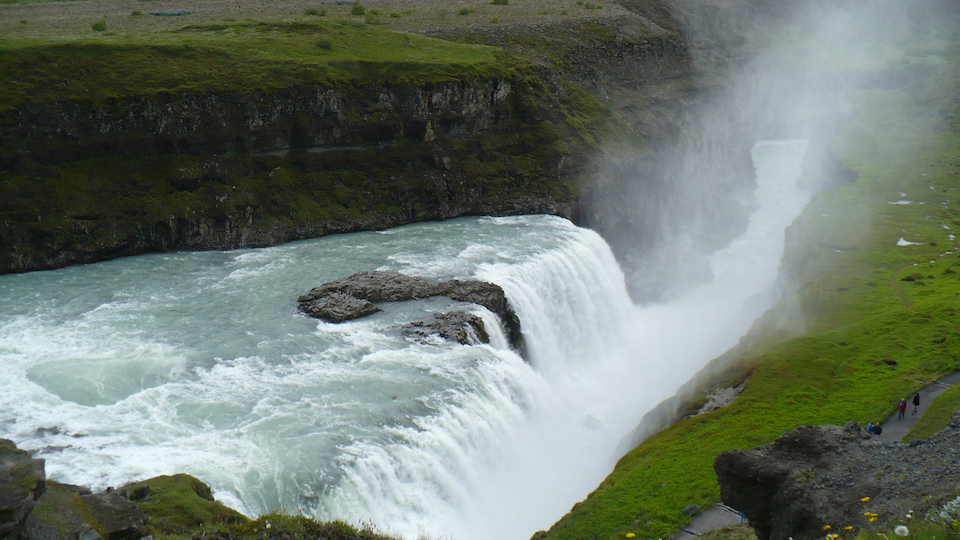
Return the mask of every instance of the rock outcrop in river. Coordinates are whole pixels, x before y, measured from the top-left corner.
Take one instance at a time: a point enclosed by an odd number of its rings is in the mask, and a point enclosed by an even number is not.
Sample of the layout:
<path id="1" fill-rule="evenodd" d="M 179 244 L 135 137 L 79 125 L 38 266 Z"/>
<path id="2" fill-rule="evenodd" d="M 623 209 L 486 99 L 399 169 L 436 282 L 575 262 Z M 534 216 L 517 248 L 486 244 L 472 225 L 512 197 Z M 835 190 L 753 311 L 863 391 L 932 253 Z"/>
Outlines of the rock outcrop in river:
<path id="1" fill-rule="evenodd" d="M 840 532 L 845 527 L 874 529 L 905 519 L 909 510 L 919 513 L 953 496 L 960 481 L 960 412 L 955 412 L 947 428 L 928 439 L 906 444 L 898 442 L 881 442 L 868 435 L 858 423 L 852 422 L 842 426 L 802 426 L 784 434 L 773 443 L 746 451 L 738 450 L 722 452 L 717 458 L 714 466 L 719 480 L 723 502 L 743 512 L 755 529 L 760 540 L 777 540 L 822 538 L 826 527 Z"/>
<path id="2" fill-rule="evenodd" d="M 422 278 L 389 271 L 366 271 L 320 285 L 298 298 L 299 310 L 308 315 L 329 322 L 338 323 L 370 315 L 380 310 L 374 302 L 393 302 L 422 299 L 437 296 L 445 296 L 454 300 L 482 305 L 499 317 L 507 330 L 509 342 L 518 352 L 523 350 L 519 319 L 509 306 L 503 290 L 500 286 L 488 282 L 451 280 L 438 283 L 434 283 Z M 459 311 L 448 313 L 436 314 L 433 322 L 414 322 L 403 332 L 408 335 L 423 336 L 433 334 L 465 344 L 490 341 L 481 318 Z"/>

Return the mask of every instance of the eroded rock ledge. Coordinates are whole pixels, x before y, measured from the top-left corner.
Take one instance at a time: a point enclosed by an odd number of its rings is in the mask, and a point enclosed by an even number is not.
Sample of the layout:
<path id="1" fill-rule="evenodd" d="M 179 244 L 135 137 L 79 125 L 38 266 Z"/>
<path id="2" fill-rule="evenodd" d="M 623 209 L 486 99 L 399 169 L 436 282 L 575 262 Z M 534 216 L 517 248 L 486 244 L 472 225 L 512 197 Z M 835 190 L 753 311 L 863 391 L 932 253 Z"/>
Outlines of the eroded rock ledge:
<path id="1" fill-rule="evenodd" d="M 374 302 L 392 302 L 422 299 L 437 296 L 445 296 L 454 300 L 478 304 L 486 308 L 498 316 L 506 328 L 511 346 L 522 353 L 523 343 L 519 319 L 509 306 L 503 290 L 500 286 L 488 282 L 451 280 L 438 283 L 433 283 L 423 278 L 390 271 L 365 271 L 321 285 L 298 298 L 299 310 L 308 315 L 329 322 L 338 323 L 366 316 L 381 311 Z M 433 322 L 416 321 L 404 330 L 404 334 L 424 337 L 433 334 L 465 344 L 473 343 L 475 339 L 485 343 L 489 342 L 489 337 L 480 318 L 460 311 L 436 314 Z"/>
<path id="2" fill-rule="evenodd" d="M 749 450 L 725 451 L 718 456 L 714 465 L 719 481 L 723 502 L 743 512 L 755 529 L 760 540 L 778 540 L 823 538 L 826 525 L 839 531 L 844 527 L 876 529 L 879 525 L 902 520 L 908 510 L 915 510 L 918 514 L 952 496 L 960 482 L 960 412 L 955 412 L 947 428 L 929 439 L 908 444 L 897 442 L 881 442 L 867 435 L 858 423 L 852 421 L 844 426 L 802 426 L 786 433 L 771 444 Z M 868 521 L 874 513 L 877 521 Z"/>

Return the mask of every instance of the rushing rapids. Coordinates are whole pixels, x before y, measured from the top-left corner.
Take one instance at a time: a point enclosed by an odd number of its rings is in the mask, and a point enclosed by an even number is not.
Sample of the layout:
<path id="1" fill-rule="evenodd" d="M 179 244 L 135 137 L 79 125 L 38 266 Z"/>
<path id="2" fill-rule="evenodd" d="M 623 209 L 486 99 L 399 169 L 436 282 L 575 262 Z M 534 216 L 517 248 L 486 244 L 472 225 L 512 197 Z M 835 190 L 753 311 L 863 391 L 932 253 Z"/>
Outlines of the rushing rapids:
<path id="1" fill-rule="evenodd" d="M 257 250 L 146 255 L 54 271 L 0 276 L 0 434 L 46 458 L 48 475 L 57 480 L 100 488 L 160 474 L 186 471 L 212 484 L 219 499 L 250 515 L 279 510 L 373 524 L 389 533 L 465 539 L 523 538 L 547 526 L 596 485 L 609 470 L 618 441 L 643 415 L 712 357 L 732 345 L 769 303 L 786 227 L 802 209 L 807 196 L 795 187 L 805 142 L 769 142 L 753 149 L 759 174 L 758 207 L 744 236 L 710 258 L 714 281 L 669 304 L 638 308 L 630 303 L 620 270 L 601 237 L 557 217 L 468 218 L 317 239 Z M 361 270 L 392 270 L 433 279 L 476 279 L 501 285 L 522 323 L 529 363 L 510 350 L 498 319 L 484 308 L 442 297 L 384 305 L 381 313 L 341 324 L 323 323 L 297 313 L 295 298 L 308 288 Z M 407 323 L 453 307 L 482 317 L 491 337 L 489 346 L 406 339 L 400 329 Z"/>

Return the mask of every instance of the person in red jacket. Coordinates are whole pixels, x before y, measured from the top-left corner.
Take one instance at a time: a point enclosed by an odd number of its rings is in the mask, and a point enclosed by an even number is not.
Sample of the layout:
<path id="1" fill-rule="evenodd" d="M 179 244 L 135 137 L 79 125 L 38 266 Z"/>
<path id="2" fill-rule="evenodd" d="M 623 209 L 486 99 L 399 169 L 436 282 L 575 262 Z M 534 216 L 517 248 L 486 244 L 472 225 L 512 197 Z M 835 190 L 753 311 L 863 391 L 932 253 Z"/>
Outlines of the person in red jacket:
<path id="1" fill-rule="evenodd" d="M 907 403 L 906 398 L 901 398 L 901 400 L 900 400 L 897 408 L 899 412 L 898 416 L 898 420 L 903 418 L 905 414 L 905 412 L 907 408 Z"/>

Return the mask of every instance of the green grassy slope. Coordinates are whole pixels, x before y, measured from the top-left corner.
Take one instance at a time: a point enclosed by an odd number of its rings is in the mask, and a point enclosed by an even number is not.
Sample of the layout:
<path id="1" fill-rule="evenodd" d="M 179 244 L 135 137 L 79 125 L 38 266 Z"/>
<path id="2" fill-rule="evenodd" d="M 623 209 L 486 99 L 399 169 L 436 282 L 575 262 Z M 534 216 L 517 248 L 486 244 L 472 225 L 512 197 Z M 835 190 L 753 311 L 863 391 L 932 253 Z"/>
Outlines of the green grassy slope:
<path id="1" fill-rule="evenodd" d="M 911 430 L 904 438 L 905 442 L 915 439 L 925 439 L 941 430 L 946 426 L 954 412 L 960 410 L 960 386 L 954 386 L 935 398 L 926 411 Z"/>
<path id="2" fill-rule="evenodd" d="M 907 395 L 941 375 L 960 369 L 960 330 L 956 311 L 960 308 L 960 250 L 950 235 L 960 228 L 960 130 L 953 120 L 957 107 L 957 56 L 952 57 L 953 67 L 931 78 L 927 72 L 902 88 L 863 90 L 851 102 L 855 118 L 836 150 L 848 166 L 860 173 L 857 181 L 817 195 L 791 230 L 785 267 L 795 287 L 792 294 L 757 323 L 748 338 L 729 357 L 738 370 L 752 373 L 741 396 L 729 407 L 681 421 L 650 438 L 621 459 L 615 469 L 593 493 L 550 529 L 547 538 L 568 539 L 658 538 L 669 537 L 690 519 L 681 510 L 692 503 L 704 507 L 720 498 L 712 463 L 720 451 L 762 445 L 797 425 L 877 421 L 890 413 L 899 397 Z M 915 244 L 898 246 L 900 237 Z M 906 199 L 911 204 L 889 204 Z"/>
<path id="3" fill-rule="evenodd" d="M 389 80 L 396 84 L 407 82 L 440 82 L 445 80 L 505 76 L 510 72 L 510 61 L 494 48 L 453 43 L 411 34 L 388 31 L 351 20 L 266 22 L 252 21 L 191 26 L 178 31 L 135 34 L 123 33 L 92 33 L 88 36 L 47 39 L 43 40 L 0 36 L 0 111 L 24 104 L 60 100 L 98 101 L 163 92 L 246 92 L 313 84 L 328 85 L 359 80 Z"/>

